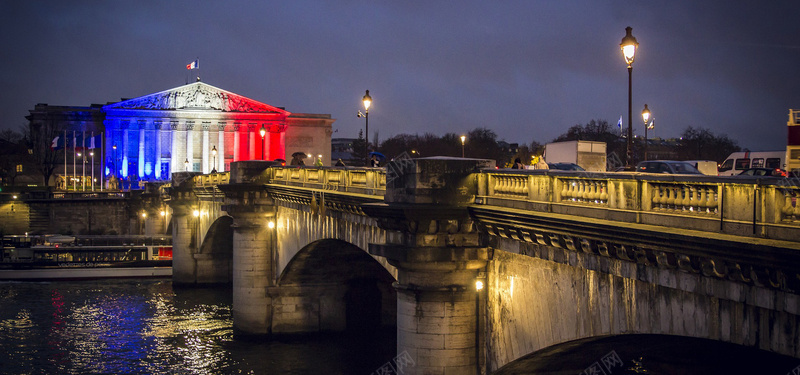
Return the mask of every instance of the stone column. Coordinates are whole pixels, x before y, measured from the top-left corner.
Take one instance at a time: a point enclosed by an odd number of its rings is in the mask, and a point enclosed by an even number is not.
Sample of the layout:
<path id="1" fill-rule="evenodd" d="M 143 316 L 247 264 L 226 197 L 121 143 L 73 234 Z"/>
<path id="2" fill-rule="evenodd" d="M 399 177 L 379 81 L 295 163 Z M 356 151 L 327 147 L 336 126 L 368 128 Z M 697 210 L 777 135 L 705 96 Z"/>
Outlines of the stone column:
<path id="1" fill-rule="evenodd" d="M 240 126 L 238 125 L 234 125 L 233 130 L 234 128 L 234 154 L 233 161 L 238 161 L 241 159 L 240 152 L 240 143 L 241 139 Z"/>
<path id="2" fill-rule="evenodd" d="M 226 194 L 226 202 L 232 203 L 222 207 L 233 219 L 233 324 L 237 333 L 249 335 L 265 335 L 271 333 L 272 299 L 266 292 L 268 287 L 274 285 L 275 275 L 274 255 L 277 247 L 275 229 L 269 226 L 270 221 L 274 224 L 277 210 L 273 202 L 255 176 L 260 175 L 267 167 L 267 163 L 260 161 L 243 161 L 231 165 L 231 184 L 218 186 Z"/>
<path id="3" fill-rule="evenodd" d="M 162 123 L 160 122 L 155 125 L 155 144 L 156 148 L 155 150 L 154 173 L 155 179 L 159 180 L 162 179 L 161 172 L 161 165 L 162 143 L 161 131 Z"/>
<path id="4" fill-rule="evenodd" d="M 179 141 L 182 137 L 178 137 L 178 131 L 177 129 L 178 125 L 176 121 L 171 121 L 170 125 L 171 137 L 171 146 L 170 167 L 168 179 L 172 179 L 172 174 L 181 170 L 178 166 L 181 161 L 179 154 Z"/>
<path id="5" fill-rule="evenodd" d="M 138 126 L 139 130 L 138 155 L 138 166 L 137 175 L 139 179 L 143 178 L 145 174 L 145 131 L 146 124 L 144 120 L 139 120 Z"/>
<path id="6" fill-rule="evenodd" d="M 209 125 L 203 123 L 202 139 L 202 167 L 201 169 L 204 174 L 208 174 L 212 168 L 209 162 L 210 150 L 210 146 L 208 128 Z"/>
<path id="7" fill-rule="evenodd" d="M 225 127 L 224 123 L 220 123 L 218 130 L 218 138 L 217 151 L 216 170 L 220 172 L 225 172 L 225 134 L 224 127 Z"/>
<path id="8" fill-rule="evenodd" d="M 188 159 L 188 168 L 185 168 L 185 171 L 193 171 L 194 158 L 193 151 L 193 124 L 187 122 L 186 129 L 186 158 L 183 162 L 185 163 Z"/>
<path id="9" fill-rule="evenodd" d="M 255 154 L 255 148 L 256 144 L 255 137 L 255 132 L 253 128 L 253 125 L 248 125 L 248 156 L 247 160 L 252 160 L 256 159 Z"/>
<path id="10" fill-rule="evenodd" d="M 411 363 L 402 370 L 406 374 L 476 374 L 480 372 L 480 347 L 477 320 L 479 316 L 476 304 L 477 293 L 475 285 L 479 271 L 485 267 L 490 257 L 489 250 L 482 243 L 467 210 L 467 206 L 475 193 L 474 172 L 491 165 L 491 161 L 475 160 L 418 159 L 393 161 L 387 167 L 387 188 L 384 204 L 361 205 L 364 212 L 378 220 L 379 225 L 388 231 L 386 244 L 370 244 L 370 254 L 384 257 L 398 269 L 397 292 L 397 354 Z"/>
<path id="11" fill-rule="evenodd" d="M 122 176 L 126 178 L 129 174 L 128 167 L 128 152 L 127 147 L 129 139 L 129 124 L 124 124 L 125 127 L 123 131 L 123 140 L 121 149 L 122 157 L 121 156 L 122 164 Z"/>
<path id="12" fill-rule="evenodd" d="M 262 139 L 261 140 L 261 146 L 264 150 L 264 160 L 274 160 L 278 158 L 277 156 L 273 156 L 271 152 L 272 150 L 269 149 L 269 142 L 271 137 L 272 139 L 272 132 L 268 131 L 266 135 L 267 136 Z M 267 127 L 267 129 L 271 129 L 271 127 Z"/>
<path id="13" fill-rule="evenodd" d="M 276 132 L 271 132 L 270 135 L 271 139 L 270 140 L 270 154 L 272 159 L 276 158 L 280 158 L 286 160 L 290 160 L 289 155 L 285 155 L 285 127 L 279 127 Z"/>

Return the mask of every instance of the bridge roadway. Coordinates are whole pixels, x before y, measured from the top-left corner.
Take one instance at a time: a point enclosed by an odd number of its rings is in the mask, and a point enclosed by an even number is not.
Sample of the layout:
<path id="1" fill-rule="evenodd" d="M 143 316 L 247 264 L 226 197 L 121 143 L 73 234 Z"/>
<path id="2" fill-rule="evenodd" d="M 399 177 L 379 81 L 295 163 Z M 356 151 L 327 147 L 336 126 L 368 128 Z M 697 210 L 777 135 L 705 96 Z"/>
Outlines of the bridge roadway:
<path id="1" fill-rule="evenodd" d="M 484 169 L 490 165 L 486 160 L 447 158 L 395 160 L 385 168 L 282 167 L 259 161 L 233 162 L 231 172 L 205 175 L 178 172 L 150 203 L 155 206 L 166 200 L 172 210 L 175 285 L 232 283 L 234 326 L 238 334 L 271 335 L 396 325 L 398 358 L 394 364 L 408 373 L 470 374 L 489 373 L 529 353 L 572 340 L 599 336 L 643 333 L 708 338 L 800 358 L 800 206 L 797 201 L 800 188 L 791 181 L 616 173 L 608 174 Z M 476 291 L 477 280 L 486 287 Z"/>

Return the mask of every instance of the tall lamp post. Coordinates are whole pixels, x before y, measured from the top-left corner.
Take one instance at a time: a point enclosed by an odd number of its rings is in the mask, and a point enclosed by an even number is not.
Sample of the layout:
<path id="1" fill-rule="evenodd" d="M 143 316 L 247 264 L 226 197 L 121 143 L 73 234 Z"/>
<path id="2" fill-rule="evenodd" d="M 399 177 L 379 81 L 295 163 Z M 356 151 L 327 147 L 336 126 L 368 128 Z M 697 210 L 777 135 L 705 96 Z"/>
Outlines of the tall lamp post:
<path id="1" fill-rule="evenodd" d="M 620 45 L 624 57 L 627 64 L 628 74 L 628 119 L 627 144 L 626 166 L 630 168 L 632 165 L 633 158 L 632 139 L 633 138 L 632 123 L 632 64 L 634 60 L 636 50 L 638 47 L 638 43 L 631 33 L 632 29 L 630 26 L 626 28 L 626 34 L 623 38 Z"/>
<path id="2" fill-rule="evenodd" d="M 648 135 L 647 135 L 651 113 L 646 103 L 642 112 L 642 116 L 644 123 L 645 127 L 644 150 L 644 161 L 648 160 L 647 150 L 648 148 Z"/>
<path id="3" fill-rule="evenodd" d="M 365 110 L 365 114 L 362 115 L 360 111 L 358 113 L 358 117 L 365 117 L 365 142 L 366 140 L 365 149 L 365 165 L 369 166 L 369 139 L 368 122 L 368 118 L 369 108 L 371 105 L 372 99 L 369 94 L 369 90 L 366 90 L 366 92 L 362 99 Z"/>
<path id="4" fill-rule="evenodd" d="M 460 138 L 462 146 L 462 158 L 466 157 L 465 156 L 465 141 L 466 137 L 465 135 L 461 135 Z"/>
<path id="5" fill-rule="evenodd" d="M 112 146 L 113 152 L 114 162 L 113 160 L 114 174 L 113 172 L 114 177 L 118 177 L 117 175 L 117 171 L 118 165 L 116 153 L 117 147 L 116 143 Z"/>
<path id="6" fill-rule="evenodd" d="M 262 160 L 265 160 L 264 143 L 265 143 L 264 140 L 266 133 L 266 129 L 264 125 L 262 123 L 262 126 L 260 130 L 259 129 L 259 133 L 262 139 L 261 143 L 262 153 Z"/>
<path id="7" fill-rule="evenodd" d="M 213 161 L 211 173 L 217 173 L 216 166 L 216 162 L 217 150 L 215 146 L 216 145 L 213 145 L 211 150 Z"/>
<path id="8" fill-rule="evenodd" d="M 94 172 L 95 168 L 94 159 L 94 152 L 92 151 L 90 151 L 91 161 L 91 190 L 94 191 Z"/>

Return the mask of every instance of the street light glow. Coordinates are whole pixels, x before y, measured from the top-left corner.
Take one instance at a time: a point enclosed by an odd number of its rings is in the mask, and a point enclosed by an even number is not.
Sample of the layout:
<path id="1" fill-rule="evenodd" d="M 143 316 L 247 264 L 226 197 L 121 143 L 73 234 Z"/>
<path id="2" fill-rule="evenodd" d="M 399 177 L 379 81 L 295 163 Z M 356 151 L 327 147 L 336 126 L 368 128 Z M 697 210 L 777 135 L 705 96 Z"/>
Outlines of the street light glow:
<path id="1" fill-rule="evenodd" d="M 362 98 L 364 106 L 366 111 L 368 111 L 370 106 L 371 106 L 372 99 L 370 95 L 369 94 L 369 90 L 366 90 L 366 94 Z"/>
<path id="2" fill-rule="evenodd" d="M 194 210 L 193 212 L 193 216 L 197 218 L 198 217 L 200 216 L 200 211 L 198 210 Z"/>
<path id="3" fill-rule="evenodd" d="M 478 279 L 475 283 L 475 286 L 477 291 L 481 291 L 482 290 L 484 286 L 483 281 L 479 280 Z"/>
<path id="4" fill-rule="evenodd" d="M 620 46 L 627 64 L 629 66 L 633 63 L 635 56 L 636 49 L 638 48 L 638 43 L 636 39 L 632 35 L 632 27 L 626 27 L 626 36 L 622 40 Z"/>

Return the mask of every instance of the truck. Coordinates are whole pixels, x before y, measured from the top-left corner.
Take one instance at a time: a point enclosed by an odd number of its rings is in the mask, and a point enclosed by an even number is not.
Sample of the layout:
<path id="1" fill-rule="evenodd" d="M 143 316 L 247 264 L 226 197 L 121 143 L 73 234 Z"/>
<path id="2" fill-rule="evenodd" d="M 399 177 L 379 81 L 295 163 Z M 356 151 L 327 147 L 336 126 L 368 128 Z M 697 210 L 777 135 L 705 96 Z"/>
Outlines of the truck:
<path id="1" fill-rule="evenodd" d="M 719 176 L 726 176 L 737 175 L 744 170 L 751 168 L 769 168 L 787 170 L 786 157 L 787 151 L 782 150 L 776 151 L 749 151 L 735 152 L 728 156 L 724 162 L 718 167 Z"/>
<path id="2" fill-rule="evenodd" d="M 548 164 L 553 163 L 574 163 L 581 167 L 587 171 L 598 172 L 606 172 L 606 164 L 607 160 L 606 151 L 607 146 L 605 142 L 587 141 L 577 140 L 579 141 L 570 141 L 549 143 L 545 145 L 544 159 Z"/>

